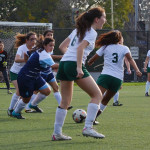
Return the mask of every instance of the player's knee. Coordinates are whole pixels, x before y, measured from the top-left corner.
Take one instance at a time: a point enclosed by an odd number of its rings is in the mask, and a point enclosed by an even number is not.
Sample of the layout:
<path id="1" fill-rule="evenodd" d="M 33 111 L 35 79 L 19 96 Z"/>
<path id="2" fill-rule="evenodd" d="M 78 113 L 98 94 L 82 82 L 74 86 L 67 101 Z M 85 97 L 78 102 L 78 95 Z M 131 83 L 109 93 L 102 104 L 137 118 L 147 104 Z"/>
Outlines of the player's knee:
<path id="1" fill-rule="evenodd" d="M 52 86 L 53 90 L 54 93 L 59 91 L 59 86 L 56 84 Z"/>
<path id="2" fill-rule="evenodd" d="M 46 96 L 48 96 L 51 92 L 50 88 L 45 89 L 45 92 L 43 94 Z"/>
<path id="3" fill-rule="evenodd" d="M 32 98 L 30 97 L 28 98 L 23 98 L 22 101 L 27 104 L 30 100 Z"/>

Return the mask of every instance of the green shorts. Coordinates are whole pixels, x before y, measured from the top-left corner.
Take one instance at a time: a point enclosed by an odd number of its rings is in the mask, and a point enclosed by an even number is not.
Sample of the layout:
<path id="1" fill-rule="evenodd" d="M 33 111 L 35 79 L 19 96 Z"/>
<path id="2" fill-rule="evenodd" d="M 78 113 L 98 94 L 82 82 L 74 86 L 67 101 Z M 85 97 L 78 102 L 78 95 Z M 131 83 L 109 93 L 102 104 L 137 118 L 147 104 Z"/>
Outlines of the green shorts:
<path id="1" fill-rule="evenodd" d="M 10 71 L 10 77 L 11 81 L 16 80 L 17 80 L 17 76 L 19 75 Z"/>
<path id="2" fill-rule="evenodd" d="M 147 67 L 147 73 L 150 73 L 150 67 Z"/>
<path id="3" fill-rule="evenodd" d="M 97 80 L 97 84 L 103 87 L 104 88 L 114 92 L 117 92 L 120 88 L 122 84 L 123 81 L 119 79 L 109 75 L 101 74 Z"/>
<path id="4" fill-rule="evenodd" d="M 72 81 L 79 79 L 80 78 L 75 77 L 77 76 L 77 69 L 76 71 L 77 67 L 77 63 L 74 61 L 61 61 L 59 65 L 59 67 L 56 78 L 59 80 Z M 90 76 L 90 75 L 85 66 L 82 64 L 82 71 L 84 72 L 84 76 L 81 78 L 84 78 Z"/>

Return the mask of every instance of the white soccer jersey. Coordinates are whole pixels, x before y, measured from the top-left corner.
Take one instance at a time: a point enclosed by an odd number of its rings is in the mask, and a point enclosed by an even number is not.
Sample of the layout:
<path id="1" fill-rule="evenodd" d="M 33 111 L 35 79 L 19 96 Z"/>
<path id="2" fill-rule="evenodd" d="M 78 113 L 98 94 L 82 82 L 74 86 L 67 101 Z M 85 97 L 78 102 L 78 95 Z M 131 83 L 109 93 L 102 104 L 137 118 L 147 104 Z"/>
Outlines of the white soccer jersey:
<path id="1" fill-rule="evenodd" d="M 77 29 L 73 30 L 71 34 L 68 36 L 70 39 L 70 43 L 68 48 L 66 52 L 62 58 L 61 61 L 77 61 L 77 49 L 79 45 L 80 44 L 79 39 L 77 36 L 77 30 L 75 30 Z M 85 37 L 82 39 L 88 41 L 89 43 L 89 45 L 84 49 L 83 60 L 82 58 L 82 63 L 85 64 L 85 62 L 87 58 L 87 57 L 92 50 L 93 50 L 95 46 L 95 42 L 97 35 L 97 33 L 92 27 L 89 32 L 88 30 L 85 34 Z"/>
<path id="2" fill-rule="evenodd" d="M 149 58 L 150 60 L 150 50 L 148 50 L 147 55 Z M 150 66 L 150 61 L 149 59 L 148 66 L 149 68 Z"/>
<path id="3" fill-rule="evenodd" d="M 21 69 L 25 64 L 26 63 L 17 63 L 15 61 L 10 69 L 11 72 L 18 74 Z M 29 51 L 29 50 L 26 45 L 27 44 L 22 44 L 24 45 L 19 46 L 16 54 L 17 56 L 17 54 L 20 55 L 21 58 L 24 58 L 24 53 L 28 53 L 26 52 Z"/>
<path id="4" fill-rule="evenodd" d="M 102 46 L 96 53 L 100 56 L 104 55 L 104 66 L 101 74 L 111 75 L 112 76 L 117 78 L 121 80 L 123 80 L 124 72 L 124 58 L 125 54 L 130 53 L 130 51 L 128 47 L 123 45 L 117 44 L 113 44 L 111 45 L 110 45 L 106 47 L 107 46 Z"/>

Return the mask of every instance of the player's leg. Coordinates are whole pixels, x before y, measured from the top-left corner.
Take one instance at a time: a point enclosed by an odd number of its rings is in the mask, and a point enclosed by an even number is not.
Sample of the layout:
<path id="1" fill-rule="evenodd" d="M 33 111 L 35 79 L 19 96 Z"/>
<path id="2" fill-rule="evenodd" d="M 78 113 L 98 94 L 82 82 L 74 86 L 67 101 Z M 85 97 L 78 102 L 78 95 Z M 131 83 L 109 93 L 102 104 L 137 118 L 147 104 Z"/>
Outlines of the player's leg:
<path id="1" fill-rule="evenodd" d="M 55 120 L 54 127 L 54 131 L 52 136 L 52 140 L 71 140 L 72 138 L 68 136 L 63 135 L 62 132 L 62 128 L 64 124 L 65 119 L 67 114 L 67 109 L 71 102 L 72 98 L 73 89 L 73 85 L 74 81 L 60 81 L 60 85 L 62 98 L 61 103 L 59 107 L 57 107 L 56 111 Z"/>
<path id="2" fill-rule="evenodd" d="M 11 99 L 10 105 L 7 111 L 7 114 L 10 116 L 12 116 L 13 109 L 14 109 L 16 104 L 18 103 L 16 102 L 19 102 L 20 95 L 17 81 L 17 74 L 10 72 L 10 74 L 11 80 L 16 90 L 16 93 L 14 93 Z"/>
<path id="3" fill-rule="evenodd" d="M 80 88 L 84 90 L 91 98 L 90 103 L 88 105 L 87 112 L 87 116 L 85 121 L 85 125 L 82 133 L 84 136 L 89 136 L 97 138 L 102 138 L 106 137 L 102 134 L 97 132 L 93 129 L 93 123 L 96 117 L 97 113 L 99 109 L 99 105 L 100 101 L 102 98 L 102 94 L 96 83 L 92 77 L 90 76 L 80 79 L 76 80 L 76 82 Z"/>
<path id="4" fill-rule="evenodd" d="M 12 113 L 12 116 L 18 119 L 24 119 L 26 118 L 21 115 L 21 111 L 25 108 L 26 104 L 30 101 L 31 97 L 27 97 L 29 98 L 24 98 L 20 99 L 18 103 L 17 104 L 17 105 Z"/>
<path id="5" fill-rule="evenodd" d="M 61 93 L 59 91 L 59 87 L 57 82 L 56 79 L 55 80 L 51 80 L 49 83 L 51 86 L 53 90 L 54 96 L 56 99 L 58 103 L 58 105 L 60 105 L 62 97 L 61 98 Z M 73 106 L 69 106 L 67 109 L 69 110 L 73 108 Z"/>
<path id="6" fill-rule="evenodd" d="M 34 91 L 33 95 L 32 95 L 30 100 L 28 104 L 26 105 L 25 110 L 26 113 L 32 113 L 36 112 L 32 110 L 29 106 L 30 103 L 32 103 L 32 100 L 33 102 L 36 97 L 38 93 L 38 91 Z"/>
<path id="7" fill-rule="evenodd" d="M 49 83 L 51 86 L 53 90 L 54 96 L 58 103 L 58 105 L 60 105 L 61 99 L 61 95 L 59 91 L 59 87 L 57 83 L 55 78 L 54 77 L 55 80 L 51 80 Z"/>
<path id="8" fill-rule="evenodd" d="M 97 117 L 102 114 L 102 112 L 106 109 L 107 105 L 110 100 L 120 88 L 122 83 L 122 81 L 121 80 L 111 76 L 107 75 L 100 75 L 97 81 L 97 83 L 101 91 L 104 93 L 103 96 L 102 100 L 100 104 L 100 110 L 98 112 Z"/>
<path id="9" fill-rule="evenodd" d="M 12 92 L 10 90 L 10 84 L 8 78 L 7 70 L 5 68 L 2 72 L 4 79 L 5 80 L 8 92 L 8 94 L 12 94 Z"/>
<path id="10" fill-rule="evenodd" d="M 145 88 L 145 96 L 149 96 L 149 92 L 150 84 L 150 68 L 148 68 L 147 71 L 148 71 L 147 76 L 147 80 Z"/>
<path id="11" fill-rule="evenodd" d="M 124 104 L 119 103 L 119 90 L 114 96 L 113 98 L 114 100 L 113 106 L 122 106 Z"/>
<path id="12" fill-rule="evenodd" d="M 35 82 L 37 82 L 36 87 L 41 87 L 37 90 L 39 90 L 39 92 L 33 101 L 29 103 L 29 107 L 33 109 L 37 112 L 41 113 L 44 111 L 42 109 L 38 107 L 38 104 L 49 95 L 51 91 L 49 86 L 47 82 L 46 84 L 46 81 L 41 77 Z"/>

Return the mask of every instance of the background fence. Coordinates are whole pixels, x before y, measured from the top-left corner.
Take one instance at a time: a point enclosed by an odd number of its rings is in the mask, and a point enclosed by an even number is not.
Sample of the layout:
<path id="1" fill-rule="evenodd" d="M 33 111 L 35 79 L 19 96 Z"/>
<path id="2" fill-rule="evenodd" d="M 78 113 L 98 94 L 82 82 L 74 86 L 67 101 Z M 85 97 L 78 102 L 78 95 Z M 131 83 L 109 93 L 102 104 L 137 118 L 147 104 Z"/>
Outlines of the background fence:
<path id="1" fill-rule="evenodd" d="M 136 62 L 138 66 L 143 73 L 143 75 L 141 78 L 137 78 L 131 66 L 132 73 L 131 75 L 127 75 L 127 72 L 125 68 L 125 76 L 124 81 L 129 81 L 127 82 L 134 81 L 146 81 L 146 73 L 143 72 L 143 64 L 145 60 L 147 53 L 150 47 L 150 32 L 146 31 L 126 31 L 122 30 L 121 32 L 122 32 L 124 39 L 124 44 L 130 48 L 131 47 L 138 47 L 139 49 L 139 55 L 138 59 L 135 59 Z M 8 30 L 8 28 L 4 35 L 4 26 L 2 30 L 0 26 L 0 40 L 2 40 L 3 41 L 5 45 L 5 49 L 8 53 L 8 71 L 12 65 L 14 61 L 15 53 L 16 55 L 16 50 L 14 47 L 14 37 L 16 33 L 16 32 L 25 33 L 32 31 L 36 32 L 38 34 L 42 34 L 46 28 L 43 29 L 39 28 L 40 29 L 34 28 L 32 26 L 32 28 L 16 30 Z M 54 28 L 54 37 L 56 41 L 55 49 L 54 50 L 54 54 L 59 55 L 63 54 L 59 51 L 59 49 L 58 48 L 61 42 L 70 34 L 73 29 L 62 29 Z M 90 67 L 86 64 L 87 69 L 91 72 L 95 79 L 97 77 L 102 70 L 102 67 L 104 66 L 100 65 L 101 66 L 94 68 L 96 67 L 93 67 L 103 63 L 103 57 L 95 62 L 94 66 L 91 67 Z M 110 30 L 98 30 L 98 35 L 105 32 L 107 32 Z M 87 57 L 89 58 L 93 55 L 94 55 L 96 50 L 95 50 Z"/>

